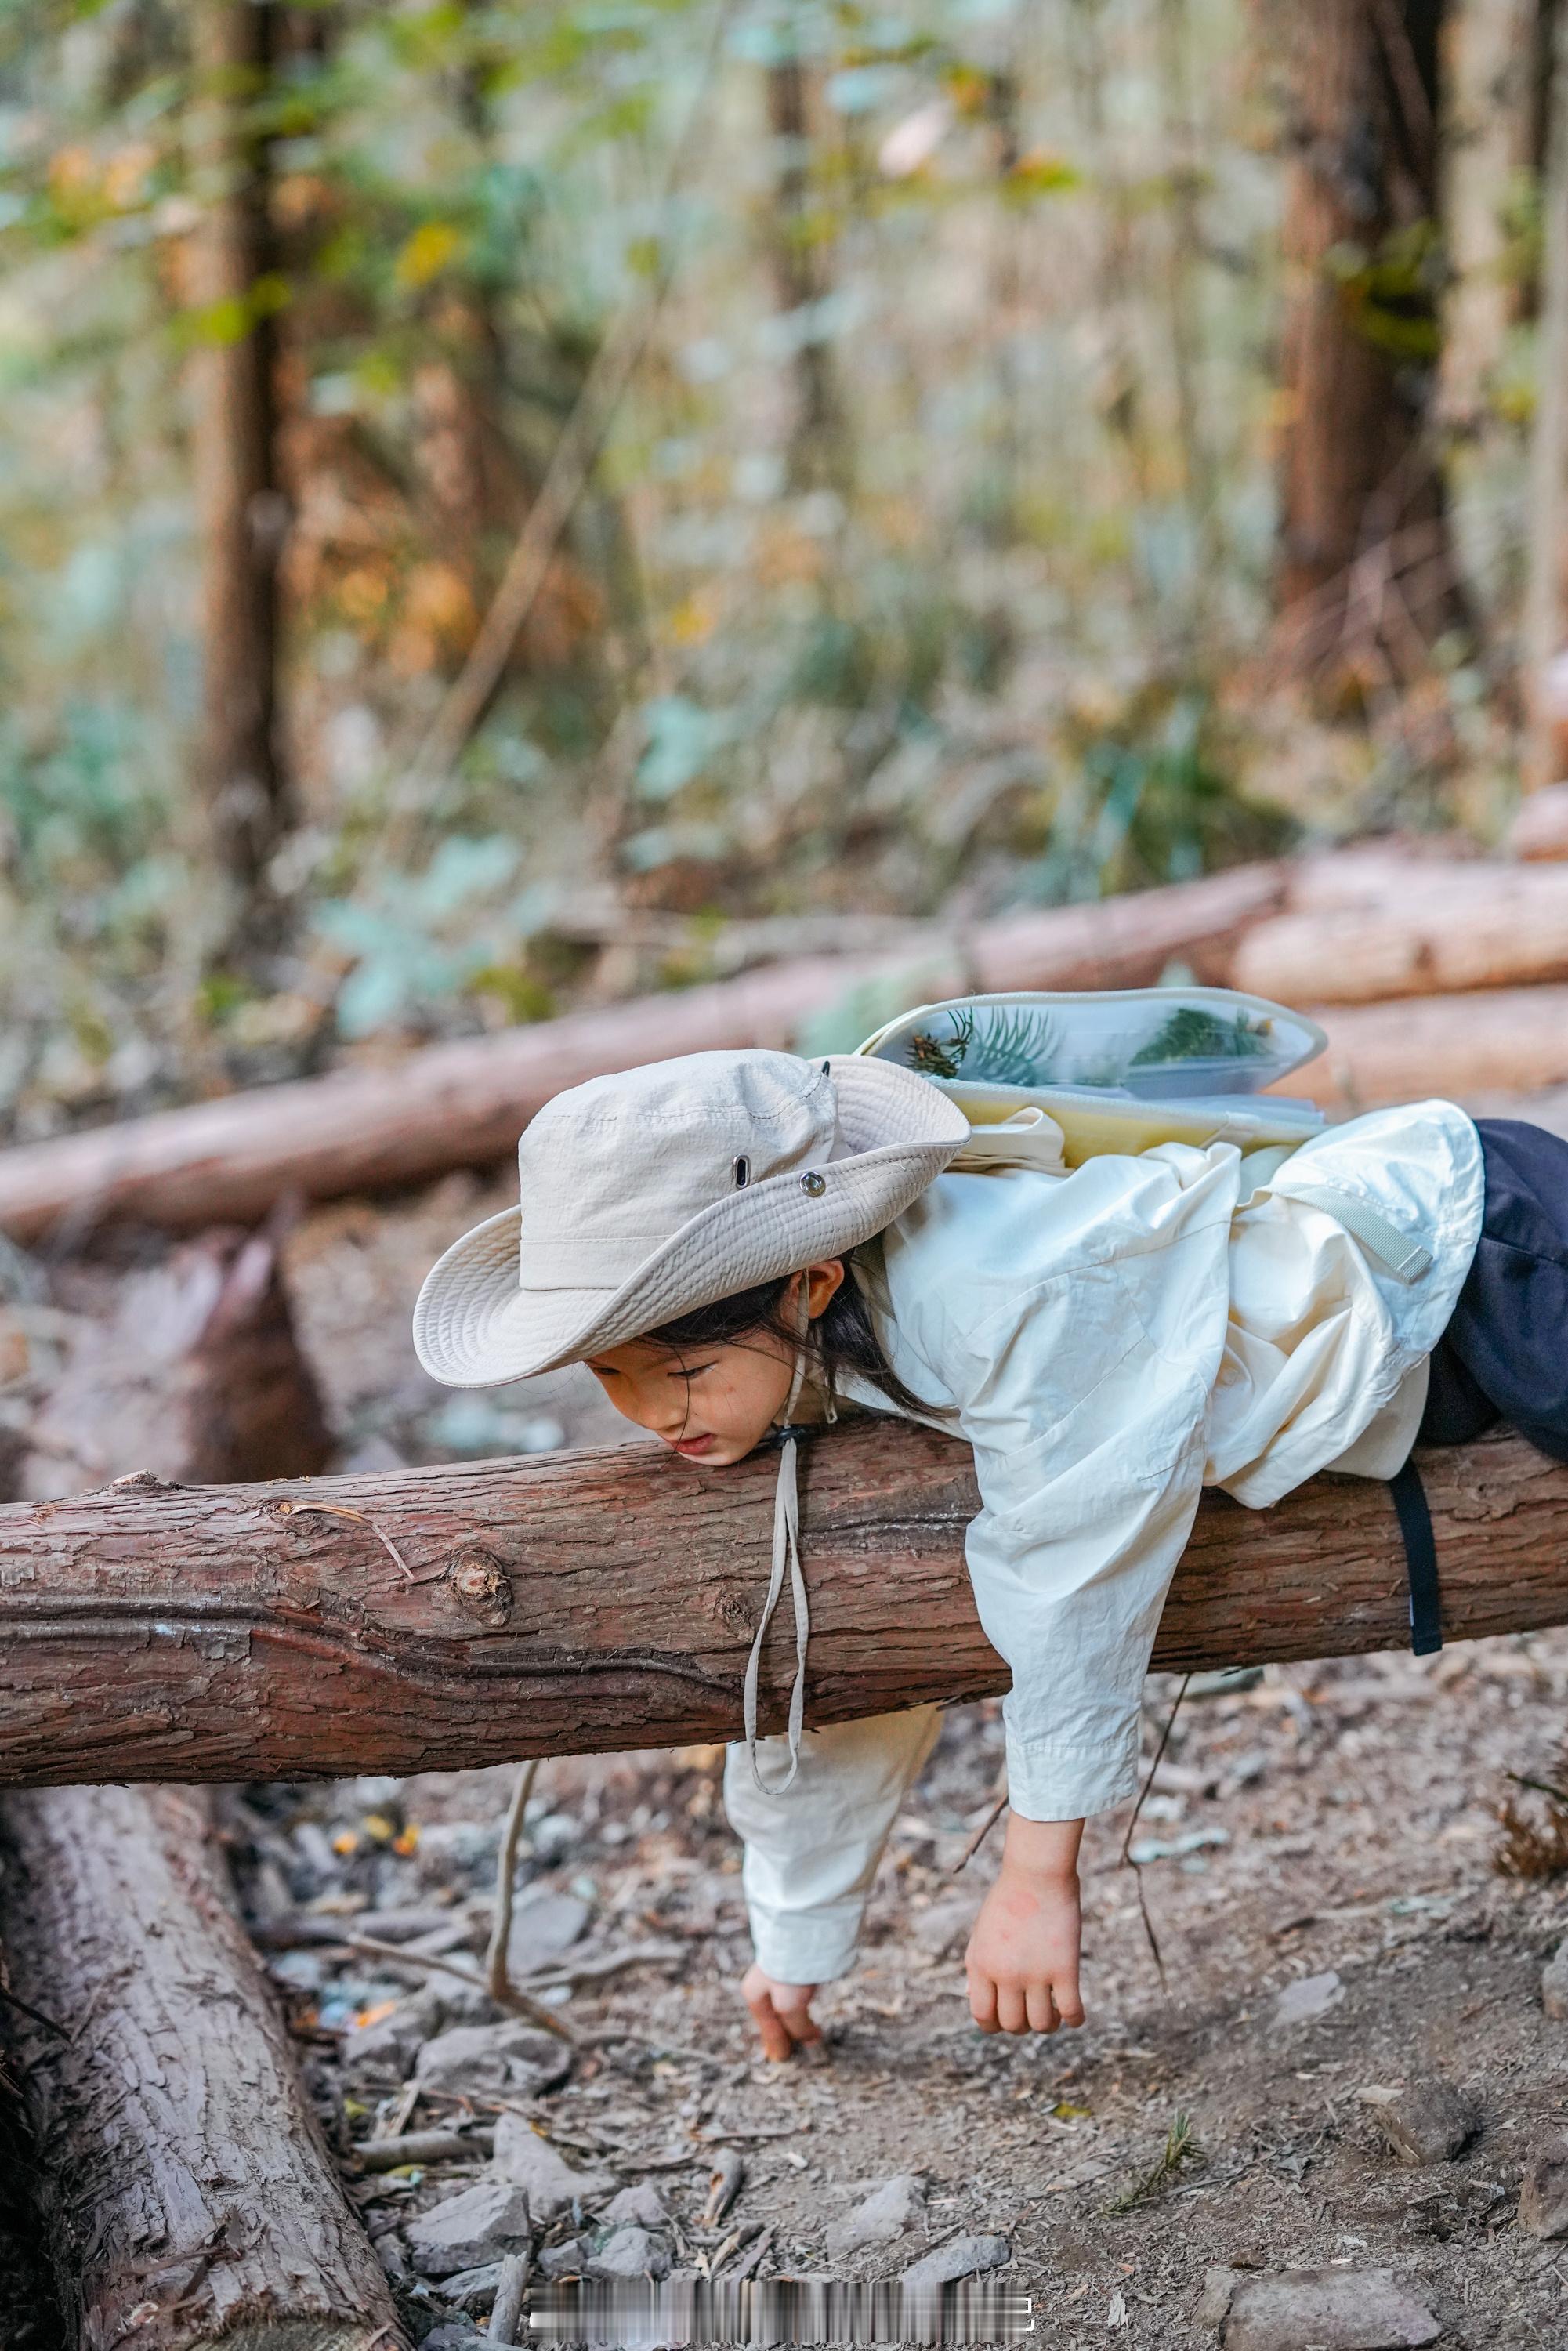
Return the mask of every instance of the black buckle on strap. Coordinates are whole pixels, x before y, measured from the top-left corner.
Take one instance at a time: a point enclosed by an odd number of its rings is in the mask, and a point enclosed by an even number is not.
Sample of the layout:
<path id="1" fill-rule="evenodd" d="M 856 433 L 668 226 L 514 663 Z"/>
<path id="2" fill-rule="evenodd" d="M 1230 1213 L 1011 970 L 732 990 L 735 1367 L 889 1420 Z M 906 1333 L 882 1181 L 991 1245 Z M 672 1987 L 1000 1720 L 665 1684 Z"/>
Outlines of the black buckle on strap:
<path id="1" fill-rule="evenodd" d="M 1405 1551 L 1408 1585 L 1412 1654 L 1419 1656 L 1437 1653 L 1443 1646 L 1437 1557 L 1430 1513 L 1419 1472 L 1412 1458 L 1388 1481 Z"/>

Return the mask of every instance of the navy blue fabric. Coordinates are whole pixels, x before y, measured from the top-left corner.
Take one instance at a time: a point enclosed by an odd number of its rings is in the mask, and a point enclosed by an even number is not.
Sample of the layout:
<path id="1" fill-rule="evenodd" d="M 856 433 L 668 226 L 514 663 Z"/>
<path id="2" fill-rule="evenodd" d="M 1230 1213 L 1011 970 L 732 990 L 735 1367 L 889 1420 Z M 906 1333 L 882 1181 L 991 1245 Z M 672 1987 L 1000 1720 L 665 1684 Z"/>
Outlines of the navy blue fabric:
<path id="1" fill-rule="evenodd" d="M 1463 1443 L 1500 1421 L 1509 1424 L 1545 1454 L 1568 1462 L 1568 1141 L 1520 1121 L 1479 1119 L 1485 1170 L 1485 1206 L 1481 1238 L 1453 1316 L 1431 1358 L 1430 1385 L 1417 1444 Z"/>

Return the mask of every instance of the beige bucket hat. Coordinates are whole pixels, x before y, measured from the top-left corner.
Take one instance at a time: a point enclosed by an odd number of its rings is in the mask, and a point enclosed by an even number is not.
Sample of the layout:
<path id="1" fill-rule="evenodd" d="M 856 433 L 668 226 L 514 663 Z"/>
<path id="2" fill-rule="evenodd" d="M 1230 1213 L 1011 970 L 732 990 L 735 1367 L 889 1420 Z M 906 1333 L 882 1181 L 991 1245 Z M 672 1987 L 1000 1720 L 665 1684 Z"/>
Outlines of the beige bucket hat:
<path id="1" fill-rule="evenodd" d="M 699 1053 L 595 1079 L 554 1097 L 527 1128 L 518 1144 L 520 1207 L 486 1220 L 449 1249 L 427 1275 L 415 1307 L 413 1335 L 421 1364 L 444 1384 L 465 1387 L 502 1384 L 567 1364 L 642 1335 L 678 1315 L 857 1247 L 904 1212 L 969 1138 L 967 1117 L 924 1076 L 891 1062 L 848 1055 L 813 1061 L 785 1052 L 758 1049 Z"/>

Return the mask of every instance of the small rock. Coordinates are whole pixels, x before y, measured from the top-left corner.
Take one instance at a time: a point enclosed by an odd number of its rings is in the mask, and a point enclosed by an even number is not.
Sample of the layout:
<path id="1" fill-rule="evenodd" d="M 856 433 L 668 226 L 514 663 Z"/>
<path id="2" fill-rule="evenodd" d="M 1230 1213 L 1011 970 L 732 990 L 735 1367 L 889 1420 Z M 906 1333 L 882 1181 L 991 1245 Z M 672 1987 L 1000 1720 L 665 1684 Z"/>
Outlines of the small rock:
<path id="1" fill-rule="evenodd" d="M 588 2259 L 587 2274 L 604 2279 L 667 2278 L 672 2265 L 670 2252 L 664 2241 L 641 2226 L 628 2225 L 614 2230 L 605 2242 Z"/>
<path id="2" fill-rule="evenodd" d="M 866 2246 L 892 2242 L 925 2219 L 925 2193 L 924 2180 L 916 2174 L 897 2175 L 878 2187 L 828 2232 L 829 2252 L 841 2257 L 856 2252 Z"/>
<path id="3" fill-rule="evenodd" d="M 506 2179 L 486 2179 L 447 2199 L 409 2221 L 405 2232 L 415 2267 L 423 2275 L 443 2278 L 498 2261 L 508 2253 L 527 2251 L 530 2234 L 530 2206 L 527 2192 Z"/>
<path id="4" fill-rule="evenodd" d="M 484 2334 L 458 2321 L 433 2327 L 423 2338 L 421 2351 L 487 2351 L 487 2338 Z"/>
<path id="5" fill-rule="evenodd" d="M 1207 2272 L 1197 2319 L 1217 2330 L 1222 2351 L 1414 2351 L 1435 2341 L 1442 2330 L 1430 2311 L 1390 2269 L 1324 2268 L 1260 2272 L 1214 2269 Z"/>
<path id="6" fill-rule="evenodd" d="M 1558 2136 L 1548 2140 L 1531 2152 L 1521 2182 L 1518 2214 L 1520 2227 L 1537 2239 L 1556 2239 L 1568 2235 L 1568 2138 Z"/>
<path id="7" fill-rule="evenodd" d="M 1331 1970 L 1294 1980 L 1284 1987 L 1277 1996 L 1270 2022 L 1276 2029 L 1320 2017 L 1343 1997 L 1343 1986 L 1338 1971 Z"/>
<path id="8" fill-rule="evenodd" d="M 1568 2021 L 1568 1938 L 1564 1938 L 1543 1969 L 1542 1979 L 1542 2007 L 1546 2016 L 1552 2021 Z"/>
<path id="9" fill-rule="evenodd" d="M 566 2162 L 555 2147 L 534 2131 L 522 2116 L 504 2111 L 497 2118 L 490 2173 L 494 2179 L 526 2189 L 535 2220 L 542 2225 L 570 2209 L 575 2199 L 586 2210 L 593 2210 L 612 2192 L 615 2184 L 611 2175 L 577 2171 Z"/>
<path id="10" fill-rule="evenodd" d="M 442 2295 L 444 2300 L 474 2314 L 488 2311 L 494 2303 L 503 2262 L 497 2261 L 448 2276 L 442 2283 Z"/>
<path id="11" fill-rule="evenodd" d="M 657 2188 L 649 2180 L 621 2189 L 605 2208 L 601 2217 L 604 2223 L 613 2226 L 630 2224 L 654 2229 L 664 2227 L 668 2220 L 667 2208 Z"/>
<path id="12" fill-rule="evenodd" d="M 404 2078 L 412 2069 L 423 2045 L 442 2029 L 447 2011 L 440 1996 L 424 1988 L 400 1999 L 391 2012 L 371 2024 L 350 2026 L 342 2038 L 341 2052 L 343 2065 L 350 2072 L 381 2072 Z"/>
<path id="13" fill-rule="evenodd" d="M 1474 2100 L 1452 2083 L 1435 2077 L 1412 2083 L 1403 2090 L 1393 2094 L 1364 2093 L 1377 2125 L 1399 2162 L 1415 2168 L 1454 2159 L 1479 2130 L 1480 2115 Z"/>
<path id="14" fill-rule="evenodd" d="M 902 2284 L 906 2288 L 934 2287 L 1006 2264 L 1011 2258 L 1009 2240 L 1000 2235 L 963 2236 L 932 2251 L 902 2273 Z"/>
<path id="15" fill-rule="evenodd" d="M 538 2273 L 549 2282 L 555 2282 L 564 2277 L 580 2275 L 584 2268 L 586 2257 L 581 2239 L 574 2237 L 559 2245 L 545 2248 L 539 2252 L 535 2265 Z"/>
<path id="16" fill-rule="evenodd" d="M 440 2033 L 421 2049 L 414 2068 L 416 2079 L 426 2088 L 463 2094 L 502 2091 L 534 2095 L 559 2085 L 571 2070 L 570 2045 L 538 2027 L 515 2019 L 497 2024 L 462 2025 Z"/>
<path id="17" fill-rule="evenodd" d="M 551 1965 L 582 1937 L 592 1914 L 591 1904 L 573 1894 L 561 1892 L 540 1895 L 519 1905 L 514 1916 L 508 1944 L 508 1962 L 513 1974 L 521 1977 Z"/>

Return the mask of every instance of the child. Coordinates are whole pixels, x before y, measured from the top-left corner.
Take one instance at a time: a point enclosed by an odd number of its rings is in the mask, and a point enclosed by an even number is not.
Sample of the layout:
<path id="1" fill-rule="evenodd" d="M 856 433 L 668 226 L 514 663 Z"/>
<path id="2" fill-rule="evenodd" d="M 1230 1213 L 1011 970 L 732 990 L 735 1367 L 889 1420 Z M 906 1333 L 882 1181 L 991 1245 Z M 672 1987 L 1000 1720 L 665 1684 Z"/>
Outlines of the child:
<path id="1" fill-rule="evenodd" d="M 522 1208 L 491 1218 L 449 1249 L 426 1279 L 415 1313 L 415 1343 L 425 1368 L 452 1385 L 485 1385 L 585 1361 L 620 1411 L 689 1460 L 729 1465 L 785 1426 L 833 1417 L 841 1401 L 928 1421 L 972 1444 L 983 1508 L 967 1531 L 967 1555 L 983 1629 L 1013 1673 L 1004 1708 L 1009 1807 L 1003 1857 L 966 1953 L 971 2011 L 983 2032 L 1047 2031 L 1081 2022 L 1077 1855 L 1084 1817 L 1121 1804 L 1134 1790 L 1142 1684 L 1167 1587 L 1207 1483 L 1261 1508 L 1322 1468 L 1391 1479 L 1416 1441 L 1460 1441 L 1501 1416 L 1568 1460 L 1568 1144 L 1522 1124 L 1475 1122 L 1442 1101 L 1365 1114 L 1249 1169 L 1234 1143 L 1176 1144 L 1090 1158 L 1073 1171 L 943 1172 L 969 1136 L 968 1121 L 937 1085 L 891 1061 L 749 1050 L 703 1053 L 591 1081 L 556 1097 L 519 1143 Z M 893 1818 L 936 1738 L 936 1706 L 801 1732 L 807 1621 L 794 1541 L 793 1442 L 783 1443 L 771 1586 L 746 1682 L 747 1740 L 728 1750 L 726 1805 L 746 1845 L 743 1877 L 757 1957 L 742 1988 L 770 2057 L 816 2037 L 813 1991 L 851 1965 L 866 1895 Z M 757 1653 L 788 1567 L 793 1579 L 798 1670 L 786 1736 L 755 1740 Z"/>

